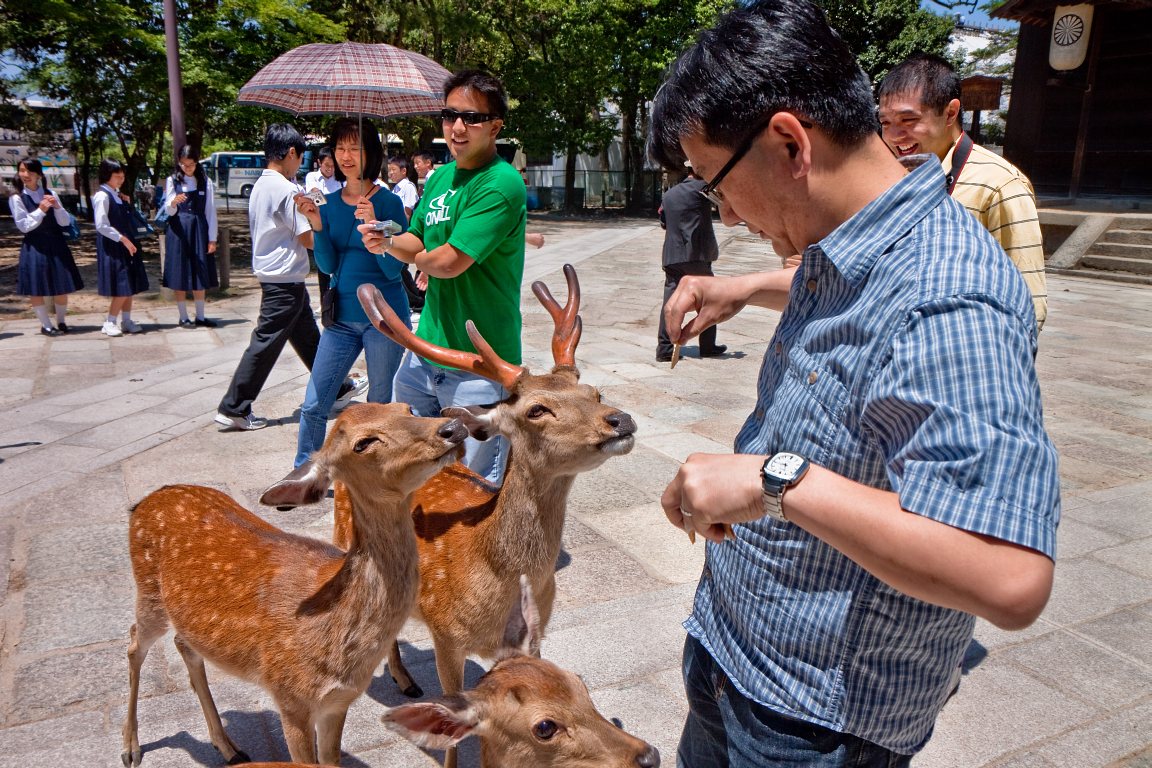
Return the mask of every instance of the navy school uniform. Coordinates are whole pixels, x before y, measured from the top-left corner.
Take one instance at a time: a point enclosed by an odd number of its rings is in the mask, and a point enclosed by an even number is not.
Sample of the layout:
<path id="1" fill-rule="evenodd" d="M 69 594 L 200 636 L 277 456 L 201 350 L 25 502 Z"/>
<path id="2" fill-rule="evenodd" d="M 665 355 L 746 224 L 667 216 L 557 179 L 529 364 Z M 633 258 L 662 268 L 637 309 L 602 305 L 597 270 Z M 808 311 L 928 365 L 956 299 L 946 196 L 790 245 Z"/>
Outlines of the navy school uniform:
<path id="1" fill-rule="evenodd" d="M 177 213 L 170 217 L 165 234 L 165 258 L 162 279 L 162 286 L 178 292 L 210 289 L 219 285 L 215 255 L 208 252 L 209 232 L 206 209 L 211 188 L 190 190 L 182 189 L 182 182 L 177 182 L 175 188 L 177 192 L 184 191 L 188 199 L 177 207 Z"/>
<path id="2" fill-rule="evenodd" d="M 97 237 L 97 262 L 98 294 L 107 297 L 131 296 L 149 289 L 149 279 L 139 250 L 134 256 L 130 255 L 124 245 L 98 232 Z M 139 249 L 139 244 L 134 234 L 134 228 L 130 212 L 130 204 L 122 201 L 118 195 L 103 187 L 97 194 L 106 194 L 110 201 L 108 212 L 109 224 L 123 235 L 128 237 Z"/>
<path id="3" fill-rule="evenodd" d="M 49 212 L 38 226 L 25 234 L 20 250 L 16 293 L 25 296 L 55 296 L 67 294 L 80 290 L 84 284 L 64 235 L 64 230 L 55 219 L 53 213 Z M 31 212 L 38 206 L 26 191 L 19 195 L 26 211 Z"/>

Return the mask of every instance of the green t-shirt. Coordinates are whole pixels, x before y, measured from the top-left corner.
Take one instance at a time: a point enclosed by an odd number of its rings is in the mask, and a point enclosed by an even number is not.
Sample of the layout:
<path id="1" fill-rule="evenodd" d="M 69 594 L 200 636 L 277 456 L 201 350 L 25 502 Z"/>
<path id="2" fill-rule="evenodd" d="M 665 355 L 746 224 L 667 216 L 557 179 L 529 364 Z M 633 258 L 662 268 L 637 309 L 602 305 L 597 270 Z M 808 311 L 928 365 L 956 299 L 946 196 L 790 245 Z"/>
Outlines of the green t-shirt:
<path id="1" fill-rule="evenodd" d="M 523 178 L 505 161 L 498 156 L 486 166 L 474 170 L 457 169 L 455 161 L 437 169 L 427 183 L 423 196 L 412 214 L 409 231 L 421 239 L 428 252 L 448 242 L 476 262 L 456 278 L 440 279 L 431 276 L 417 334 L 421 338 L 445 348 L 475 352 L 464 325 L 470 319 L 501 359 L 517 365 L 522 363 L 520 296 L 525 254 L 526 194 Z"/>

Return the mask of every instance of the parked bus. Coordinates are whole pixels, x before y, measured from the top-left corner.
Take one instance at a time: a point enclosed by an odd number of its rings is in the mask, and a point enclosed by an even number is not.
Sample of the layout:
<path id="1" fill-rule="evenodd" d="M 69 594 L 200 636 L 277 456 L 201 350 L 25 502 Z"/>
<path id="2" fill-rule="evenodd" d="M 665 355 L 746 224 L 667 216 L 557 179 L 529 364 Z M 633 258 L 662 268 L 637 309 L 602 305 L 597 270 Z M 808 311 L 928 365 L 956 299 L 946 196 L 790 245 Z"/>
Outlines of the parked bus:
<path id="1" fill-rule="evenodd" d="M 208 176 L 213 182 L 219 194 L 229 197 L 237 197 L 248 198 L 256 182 L 265 167 L 264 152 L 215 152 L 201 162 Z"/>
<path id="2" fill-rule="evenodd" d="M 19 160 L 30 156 L 39 159 L 43 167 L 45 186 L 58 195 L 63 205 L 75 213 L 79 201 L 78 162 L 72 149 L 73 135 L 69 115 L 65 109 L 40 99 L 20 99 L 0 103 L 0 193 L 5 198 L 15 190 L 13 184 Z M 6 213 L 9 207 L 5 203 L 2 208 Z"/>

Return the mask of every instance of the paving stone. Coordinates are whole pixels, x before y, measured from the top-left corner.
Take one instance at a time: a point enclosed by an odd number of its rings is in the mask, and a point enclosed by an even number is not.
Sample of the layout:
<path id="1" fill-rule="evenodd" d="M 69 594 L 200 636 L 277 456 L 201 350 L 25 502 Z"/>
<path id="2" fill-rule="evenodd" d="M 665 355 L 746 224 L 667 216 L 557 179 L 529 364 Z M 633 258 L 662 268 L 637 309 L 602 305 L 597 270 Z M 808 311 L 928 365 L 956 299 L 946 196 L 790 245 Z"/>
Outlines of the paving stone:
<path id="1" fill-rule="evenodd" d="M 67 482 L 14 506 L 24 517 L 31 528 L 74 525 L 78 522 L 95 522 L 126 519 L 128 504 L 124 491 L 123 476 L 118 468 L 110 468 L 87 474 L 73 482 Z"/>
<path id="2" fill-rule="evenodd" d="M 670 524 L 658 502 L 626 510 L 614 509 L 606 512 L 585 514 L 581 517 L 602 536 L 633 557 L 654 578 L 671 583 L 698 582 L 704 563 L 704 540 L 698 537 L 696 545 L 692 545 L 684 532 Z"/>
<path id="3" fill-rule="evenodd" d="M 1090 558 L 1060 563 L 1056 569 L 1052 595 L 1044 614 L 1048 619 L 1066 626 L 1077 623 L 1146 601 L 1152 593 L 1152 581 L 1134 576 L 1129 573 L 1098 562 Z M 1092 595 L 1091 599 L 1085 599 L 1085 594 Z"/>
<path id="4" fill-rule="evenodd" d="M 1152 537 L 1093 551 L 1093 558 L 1102 561 L 1120 569 L 1128 571 L 1142 578 L 1148 583 L 1152 583 Z"/>
<path id="5" fill-rule="evenodd" d="M 31 583 L 83 581 L 89 577 L 114 573 L 127 576 L 131 573 L 126 520 L 110 524 L 94 525 L 75 525 L 42 530 L 32 536 L 28 553 L 27 576 Z M 76 523 L 86 522 L 87 518 L 77 514 Z"/>
<path id="6" fill-rule="evenodd" d="M 1132 660 L 1143 666 L 1145 670 L 1152 669 L 1152 645 L 1148 641 L 1152 636 L 1152 601 L 1147 601 L 1138 609 L 1119 611 L 1076 627 L 1075 631 Z"/>

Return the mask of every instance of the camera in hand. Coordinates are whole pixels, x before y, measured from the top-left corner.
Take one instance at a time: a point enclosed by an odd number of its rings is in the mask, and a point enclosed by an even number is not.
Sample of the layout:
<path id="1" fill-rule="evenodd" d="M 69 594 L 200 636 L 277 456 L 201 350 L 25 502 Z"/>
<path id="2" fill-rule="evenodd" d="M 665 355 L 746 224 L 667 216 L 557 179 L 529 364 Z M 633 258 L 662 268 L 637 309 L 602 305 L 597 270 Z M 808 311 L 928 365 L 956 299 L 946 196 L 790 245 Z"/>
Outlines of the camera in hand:
<path id="1" fill-rule="evenodd" d="M 371 226 L 374 231 L 380 232 L 386 236 L 391 237 L 401 232 L 403 227 L 393 220 L 385 220 L 383 221 L 374 221 Z"/>

